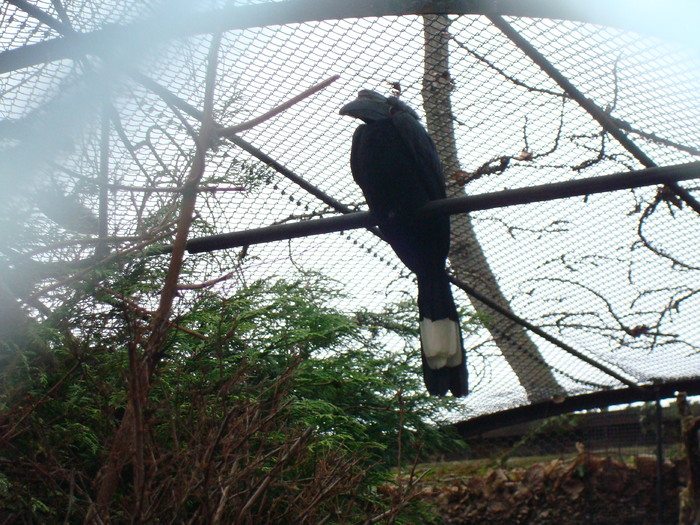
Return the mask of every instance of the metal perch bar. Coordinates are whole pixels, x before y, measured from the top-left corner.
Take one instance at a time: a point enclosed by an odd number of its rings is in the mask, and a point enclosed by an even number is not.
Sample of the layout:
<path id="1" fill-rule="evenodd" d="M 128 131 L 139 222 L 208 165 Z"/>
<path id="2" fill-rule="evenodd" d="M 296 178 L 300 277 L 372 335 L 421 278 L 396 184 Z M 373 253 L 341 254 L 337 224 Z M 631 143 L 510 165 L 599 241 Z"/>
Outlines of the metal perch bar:
<path id="1" fill-rule="evenodd" d="M 416 213 L 458 213 L 586 195 L 672 182 L 700 177 L 700 162 L 660 168 L 650 168 L 636 171 L 605 176 L 491 193 L 482 195 L 461 197 L 431 202 Z M 196 253 L 246 245 L 364 227 L 369 228 L 378 222 L 369 212 L 358 212 L 329 218 L 274 226 L 189 240 L 187 244 L 188 253 Z M 565 351 L 631 388 L 641 388 L 632 380 L 591 358 L 497 304 L 464 283 L 451 276 L 451 282 L 505 316 Z"/>
<path id="2" fill-rule="evenodd" d="M 604 176 L 502 191 L 484 194 L 446 199 L 431 202 L 416 213 L 462 213 L 495 208 L 561 199 L 653 185 L 667 184 L 681 180 L 700 178 L 700 161 L 681 165 L 649 168 Z M 191 239 L 187 242 L 188 253 L 196 253 L 249 245 L 372 226 L 379 222 L 368 212 L 355 212 L 335 217 L 272 226 Z M 170 248 L 165 246 L 160 253 L 167 253 Z"/>

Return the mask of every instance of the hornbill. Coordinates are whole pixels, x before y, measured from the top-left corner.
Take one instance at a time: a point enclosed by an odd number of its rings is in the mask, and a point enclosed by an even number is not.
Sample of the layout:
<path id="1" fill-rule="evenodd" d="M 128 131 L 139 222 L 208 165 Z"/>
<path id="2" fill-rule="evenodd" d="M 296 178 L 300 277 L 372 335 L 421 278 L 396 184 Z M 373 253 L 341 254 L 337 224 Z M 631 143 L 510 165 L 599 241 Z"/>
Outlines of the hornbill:
<path id="1" fill-rule="evenodd" d="M 356 99 L 342 107 L 339 113 L 357 118 L 364 122 L 354 132 L 351 153 L 351 169 L 354 179 L 362 190 L 371 212 L 378 218 L 380 231 L 401 260 L 417 276 L 420 337 L 424 380 L 429 394 L 443 396 L 450 390 L 454 396 L 464 396 L 468 393 L 466 361 L 457 312 L 445 269 L 445 261 L 448 254 L 450 241 L 450 221 L 448 215 L 417 216 L 414 212 L 430 201 L 445 198 L 446 190 L 439 157 L 434 142 L 420 123 L 415 111 L 395 97 L 385 97 L 371 90 L 361 90 Z"/>

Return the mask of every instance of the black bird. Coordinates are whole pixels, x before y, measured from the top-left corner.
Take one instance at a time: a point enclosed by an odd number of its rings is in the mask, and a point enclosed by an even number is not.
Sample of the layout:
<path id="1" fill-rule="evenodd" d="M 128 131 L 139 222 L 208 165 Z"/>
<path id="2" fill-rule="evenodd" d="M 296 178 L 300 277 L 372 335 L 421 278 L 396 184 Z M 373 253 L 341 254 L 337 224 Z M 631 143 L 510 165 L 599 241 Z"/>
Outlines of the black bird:
<path id="1" fill-rule="evenodd" d="M 395 97 L 385 97 L 371 90 L 361 90 L 356 99 L 340 109 L 340 114 L 354 117 L 365 121 L 354 132 L 351 154 L 351 169 L 355 180 L 362 190 L 371 211 L 380 221 L 380 231 L 404 264 L 416 275 L 418 283 L 418 301 L 424 382 L 430 394 L 444 396 L 449 389 L 455 397 L 468 394 L 466 361 L 457 312 L 445 269 L 445 261 L 448 254 L 450 241 L 450 222 L 447 214 L 421 218 L 413 213 L 431 200 L 446 198 L 445 183 L 438 154 L 434 142 L 420 123 L 415 111 Z"/>

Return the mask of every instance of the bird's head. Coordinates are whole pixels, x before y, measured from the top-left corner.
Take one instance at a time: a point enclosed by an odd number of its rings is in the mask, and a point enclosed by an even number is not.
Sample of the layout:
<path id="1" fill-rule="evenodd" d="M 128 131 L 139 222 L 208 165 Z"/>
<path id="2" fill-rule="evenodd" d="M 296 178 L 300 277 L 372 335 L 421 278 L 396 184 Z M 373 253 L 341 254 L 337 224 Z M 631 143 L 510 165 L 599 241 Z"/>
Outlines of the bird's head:
<path id="1" fill-rule="evenodd" d="M 390 118 L 390 117 L 399 112 L 406 112 L 418 120 L 417 114 L 407 105 L 395 97 L 386 97 L 372 90 L 360 90 L 356 99 L 342 107 L 339 112 L 340 115 L 346 115 L 363 120 L 366 123 L 370 123 Z"/>

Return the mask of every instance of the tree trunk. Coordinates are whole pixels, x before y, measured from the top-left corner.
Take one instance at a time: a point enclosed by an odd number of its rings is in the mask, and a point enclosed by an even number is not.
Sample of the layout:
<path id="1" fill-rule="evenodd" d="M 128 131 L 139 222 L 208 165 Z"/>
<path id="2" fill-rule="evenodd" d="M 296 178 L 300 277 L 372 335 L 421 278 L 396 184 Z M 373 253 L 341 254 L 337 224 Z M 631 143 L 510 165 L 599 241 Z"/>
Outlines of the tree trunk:
<path id="1" fill-rule="evenodd" d="M 422 94 L 428 130 L 435 142 L 442 161 L 447 185 L 447 197 L 462 196 L 464 191 L 454 174 L 460 170 L 454 133 L 450 94 L 453 86 L 449 70 L 448 29 L 450 22 L 445 15 L 426 15 L 424 19 L 425 52 Z M 530 401 L 538 401 L 562 395 L 564 391 L 557 382 L 550 369 L 524 328 L 471 297 L 472 306 L 486 319 L 485 324 L 495 343 L 525 389 Z M 502 292 L 479 244 L 469 214 L 458 214 L 451 217 L 451 241 L 450 264 L 457 277 L 502 306 L 508 308 L 508 301 Z"/>

